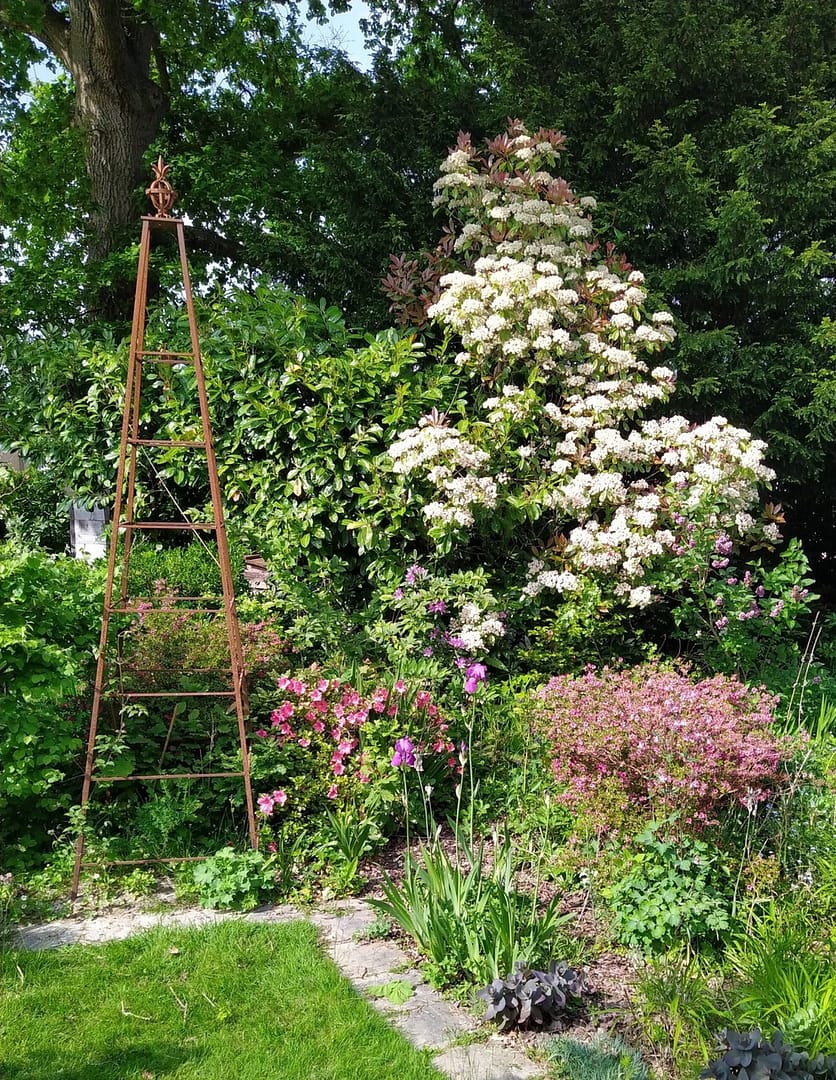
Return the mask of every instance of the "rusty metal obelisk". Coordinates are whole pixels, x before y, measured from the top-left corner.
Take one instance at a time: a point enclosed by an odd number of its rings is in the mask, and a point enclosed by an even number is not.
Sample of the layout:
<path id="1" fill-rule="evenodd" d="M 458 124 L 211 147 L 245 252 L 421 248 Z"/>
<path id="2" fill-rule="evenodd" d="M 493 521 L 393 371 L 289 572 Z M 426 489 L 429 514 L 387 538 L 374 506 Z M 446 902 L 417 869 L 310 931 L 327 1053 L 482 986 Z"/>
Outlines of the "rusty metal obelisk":
<path id="1" fill-rule="evenodd" d="M 246 720 L 248 705 L 244 664 L 220 487 L 186 251 L 183 220 L 170 215 L 176 196 L 167 175 L 169 167 L 160 158 L 153 167 L 155 177 L 147 191 L 156 214 L 143 216 L 132 327 L 102 621 L 81 800 L 81 828 L 77 839 L 71 898 L 77 897 L 81 870 L 86 866 L 146 864 L 197 860 L 205 856 L 84 862 L 85 841 L 84 830 L 92 791 L 113 783 L 136 781 L 170 782 L 228 777 L 240 778 L 244 789 L 249 840 L 254 849 L 258 843 L 250 775 Z M 97 770 L 97 739 L 104 707 L 120 717 L 130 701 L 149 708 L 155 700 L 175 699 L 160 762 L 160 770 L 184 699 L 197 699 L 207 705 L 212 698 L 229 706 L 223 715 L 236 724 L 241 758 L 241 770 L 232 772 L 197 770 L 123 775 Z M 113 619 L 150 613 L 161 606 L 176 618 L 223 619 L 229 661 L 222 689 L 162 689 L 155 675 L 140 684 L 113 677 L 113 657 L 119 646 L 113 642 Z M 205 596 L 168 598 L 131 596 L 131 549 L 136 536 L 174 530 L 198 539 L 202 534 L 214 534 L 223 604 L 207 607 Z M 211 520 L 140 520 L 136 519 L 138 455 L 156 447 L 175 448 L 204 455 L 212 511 Z M 191 350 L 175 352 L 162 348 L 146 349 L 148 281 L 152 234 L 159 231 L 174 232 L 179 251 L 183 294 L 188 317 Z M 200 420 L 201 438 L 161 438 L 141 425 L 143 402 L 143 375 L 146 367 L 158 370 L 160 364 L 172 372 L 193 369 L 196 403 Z"/>

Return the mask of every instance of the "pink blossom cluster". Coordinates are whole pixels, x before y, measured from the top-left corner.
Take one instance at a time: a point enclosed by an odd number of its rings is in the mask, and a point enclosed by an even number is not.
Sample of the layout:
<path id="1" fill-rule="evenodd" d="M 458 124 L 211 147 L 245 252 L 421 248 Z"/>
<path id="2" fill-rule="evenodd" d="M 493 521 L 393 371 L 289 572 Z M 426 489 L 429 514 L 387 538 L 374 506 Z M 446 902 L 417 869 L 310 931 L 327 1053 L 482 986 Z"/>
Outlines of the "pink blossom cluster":
<path id="1" fill-rule="evenodd" d="M 351 783 L 367 784 L 373 779 L 375 764 L 362 745 L 363 728 L 379 717 L 392 718 L 406 714 L 424 731 L 425 739 L 412 742 L 416 754 L 450 755 L 454 750 L 454 743 L 447 737 L 448 725 L 426 690 L 420 690 L 411 698 L 405 683 L 399 678 L 392 687 L 378 686 L 365 697 L 354 686 L 338 679 L 320 679 L 310 683 L 294 677 L 282 676 L 276 685 L 284 694 L 284 700 L 271 712 L 269 729 L 257 729 L 256 738 L 273 741 L 281 748 L 293 744 L 313 754 L 327 755 L 330 783 L 326 797 L 337 800 L 345 786 Z M 284 790 L 258 797 L 259 809 L 269 817 L 277 805 L 284 806 L 288 798 Z M 448 758 L 448 764 L 456 765 L 455 758 Z"/>
<path id="2" fill-rule="evenodd" d="M 750 689 L 735 678 L 720 675 L 695 682 L 686 673 L 648 663 L 629 670 L 588 667 L 583 676 L 558 676 L 538 691 L 539 709 L 556 754 L 553 760 L 554 775 L 564 788 L 561 800 L 587 814 L 604 830 L 626 814 L 635 813 L 662 819 L 678 811 L 680 826 L 693 832 L 717 821 L 718 812 L 736 802 L 751 810 L 781 783 L 781 762 L 788 754 L 788 745 L 769 731 L 776 700 L 762 689 Z"/>

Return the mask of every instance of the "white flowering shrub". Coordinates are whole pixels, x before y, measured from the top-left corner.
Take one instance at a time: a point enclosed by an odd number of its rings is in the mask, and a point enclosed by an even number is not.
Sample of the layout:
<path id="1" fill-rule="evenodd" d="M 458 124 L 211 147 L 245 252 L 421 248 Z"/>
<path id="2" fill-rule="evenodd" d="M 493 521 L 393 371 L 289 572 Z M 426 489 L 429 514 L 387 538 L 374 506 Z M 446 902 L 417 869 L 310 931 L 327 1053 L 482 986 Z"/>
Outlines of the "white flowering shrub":
<path id="1" fill-rule="evenodd" d="M 720 416 L 698 425 L 664 410 L 675 388 L 676 374 L 656 357 L 675 337 L 672 314 L 650 305 L 642 273 L 597 243 L 593 225 L 594 198 L 577 198 L 566 182 L 553 174 L 564 138 L 551 130 L 530 134 L 518 123 L 478 151 L 465 134 L 443 164 L 434 203 L 453 217 L 457 227 L 453 248 L 463 266 L 441 276 L 436 298 L 426 312 L 460 345 L 455 360 L 471 387 L 468 412 L 455 422 L 434 410 L 390 446 L 391 466 L 414 499 L 420 499 L 427 531 L 443 553 L 476 542 L 495 549 L 497 535 L 505 540 L 503 576 L 517 574 L 517 601 L 542 603 L 545 597 L 571 599 L 589 584 L 627 607 L 645 608 L 662 596 L 676 594 L 686 585 L 705 589 L 704 569 L 720 536 L 736 551 L 754 546 L 771 547 L 781 539 L 776 514 L 762 514 L 760 490 L 774 475 L 764 462 L 765 444 Z M 708 612 L 700 618 L 717 635 L 724 630 Z"/>

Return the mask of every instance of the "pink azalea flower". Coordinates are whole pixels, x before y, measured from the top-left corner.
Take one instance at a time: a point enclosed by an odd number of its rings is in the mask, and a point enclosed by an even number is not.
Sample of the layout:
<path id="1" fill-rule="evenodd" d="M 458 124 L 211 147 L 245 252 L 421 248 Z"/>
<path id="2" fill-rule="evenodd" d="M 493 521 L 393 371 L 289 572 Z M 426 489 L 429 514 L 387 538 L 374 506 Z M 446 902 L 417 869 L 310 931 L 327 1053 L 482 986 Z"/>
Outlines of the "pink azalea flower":
<path id="1" fill-rule="evenodd" d="M 326 796 L 330 799 L 336 799 L 338 796 L 338 789 L 336 784 L 332 784 L 329 788 Z"/>
<path id="2" fill-rule="evenodd" d="M 274 806 L 273 800 L 269 794 L 262 794 L 257 801 L 259 810 L 266 816 L 270 816 L 272 814 Z"/>

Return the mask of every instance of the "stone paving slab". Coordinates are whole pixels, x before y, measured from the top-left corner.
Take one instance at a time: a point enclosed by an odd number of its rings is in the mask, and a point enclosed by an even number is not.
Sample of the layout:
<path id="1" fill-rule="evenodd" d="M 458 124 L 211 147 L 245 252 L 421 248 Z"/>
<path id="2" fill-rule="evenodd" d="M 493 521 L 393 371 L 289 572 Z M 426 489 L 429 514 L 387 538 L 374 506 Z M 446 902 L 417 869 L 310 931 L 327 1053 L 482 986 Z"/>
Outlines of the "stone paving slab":
<path id="1" fill-rule="evenodd" d="M 196 909 L 138 913 L 130 912 L 107 913 L 90 919 L 75 917 L 17 929 L 12 936 L 12 946 L 25 949 L 44 949 L 76 944 L 93 944 L 116 940 L 159 926 L 197 928 L 232 918 L 267 924 L 308 918 L 319 930 L 325 950 L 360 993 L 395 979 L 407 980 L 413 988 L 413 995 L 401 1005 L 384 998 L 363 996 L 418 1048 L 435 1050 L 434 1065 L 453 1080 L 531 1080 L 544 1075 L 544 1069 L 494 1036 L 456 1046 L 456 1040 L 478 1037 L 480 1023 L 465 1011 L 448 1002 L 430 988 L 402 950 L 390 941 L 364 941 L 361 936 L 377 919 L 377 913 L 364 901 L 350 900 L 335 904 L 332 908 L 306 913 L 291 905 L 276 905 L 245 914 Z"/>
<path id="2" fill-rule="evenodd" d="M 437 1068 L 449 1076 L 470 1080 L 530 1080 L 543 1076 L 543 1070 L 522 1055 L 502 1045 L 495 1045 L 490 1041 L 485 1044 L 476 1044 L 452 1047 L 435 1056 L 434 1063 Z"/>

